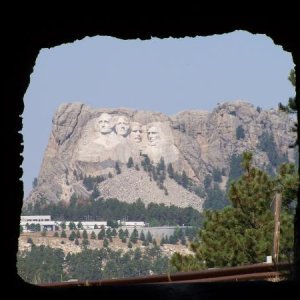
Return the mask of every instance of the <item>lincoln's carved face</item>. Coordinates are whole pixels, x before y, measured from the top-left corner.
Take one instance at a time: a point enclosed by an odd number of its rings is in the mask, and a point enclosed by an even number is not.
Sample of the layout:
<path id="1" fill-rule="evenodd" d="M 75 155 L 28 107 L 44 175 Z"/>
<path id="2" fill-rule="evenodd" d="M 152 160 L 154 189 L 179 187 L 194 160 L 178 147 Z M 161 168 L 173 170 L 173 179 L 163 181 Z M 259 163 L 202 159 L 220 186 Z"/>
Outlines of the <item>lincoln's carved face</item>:
<path id="1" fill-rule="evenodd" d="M 126 137 L 129 131 L 129 122 L 128 118 L 124 116 L 120 116 L 117 121 L 115 126 L 117 134 Z"/>
<path id="2" fill-rule="evenodd" d="M 113 127 L 112 120 L 110 119 L 112 119 L 111 115 L 110 115 L 106 113 L 102 113 L 100 117 L 96 120 L 96 128 L 103 134 L 107 134 L 111 132 Z"/>
<path id="3" fill-rule="evenodd" d="M 157 144 L 160 139 L 160 133 L 159 129 L 155 126 L 152 126 L 148 128 L 147 133 L 148 140 L 150 145 L 154 146 L 157 145 Z"/>
<path id="4" fill-rule="evenodd" d="M 132 140 L 137 143 L 140 143 L 142 140 L 142 128 L 140 124 L 140 123 L 135 122 L 131 124 L 131 135 L 130 135 Z"/>

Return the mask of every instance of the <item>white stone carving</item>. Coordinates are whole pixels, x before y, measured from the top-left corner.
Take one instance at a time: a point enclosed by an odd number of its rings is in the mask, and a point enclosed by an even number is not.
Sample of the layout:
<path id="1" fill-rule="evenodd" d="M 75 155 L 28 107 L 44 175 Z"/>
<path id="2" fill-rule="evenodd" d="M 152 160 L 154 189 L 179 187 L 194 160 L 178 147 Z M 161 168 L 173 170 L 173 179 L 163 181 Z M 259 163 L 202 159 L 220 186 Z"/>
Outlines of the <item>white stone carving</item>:
<path id="1" fill-rule="evenodd" d="M 121 116 L 112 117 L 112 115 L 103 112 L 99 117 L 90 120 L 82 130 L 82 137 L 78 142 L 78 146 L 75 155 L 75 159 L 79 161 L 92 162 L 101 162 L 109 159 L 126 163 L 131 156 L 137 163 L 141 158 L 140 154 L 147 154 L 151 160 L 155 163 L 159 162 L 160 158 L 164 156 L 165 162 L 173 162 L 179 159 L 179 152 L 177 148 L 174 144 L 174 140 L 169 122 L 154 122 L 144 125 L 138 122 L 130 122 L 129 117 Z"/>
<path id="2" fill-rule="evenodd" d="M 165 162 L 173 162 L 179 159 L 179 152 L 177 148 L 174 144 L 174 140 L 173 135 L 168 122 L 154 122 L 147 125 L 146 131 L 147 137 L 147 143 L 141 153 L 147 154 L 151 160 L 155 163 L 159 162 L 160 158 L 164 156 Z"/>
<path id="3" fill-rule="evenodd" d="M 141 143 L 142 141 L 142 132 L 143 132 L 141 124 L 137 122 L 132 122 L 131 125 L 131 131 L 130 135 L 131 141 L 135 142 L 136 143 Z"/>
<path id="4" fill-rule="evenodd" d="M 114 125 L 112 121 L 112 116 L 106 113 L 102 113 L 99 118 L 96 119 L 95 123 L 95 127 L 96 131 L 102 132 L 100 133 L 102 134 L 107 134 L 112 132 L 113 131 L 113 127 Z"/>
<path id="5" fill-rule="evenodd" d="M 116 131 L 117 134 L 126 138 L 129 133 L 130 124 L 129 126 L 129 120 L 128 118 L 124 116 L 121 116 L 117 119 L 115 127 Z"/>
<path id="6" fill-rule="evenodd" d="M 106 113 L 102 113 L 99 117 L 88 122 L 85 128 L 85 133 L 81 140 L 79 140 L 78 147 L 77 156 L 77 160 L 84 161 L 98 162 L 103 161 L 107 159 L 113 159 L 112 151 L 111 150 L 117 146 L 121 142 L 119 137 L 114 130 L 114 124 L 112 118 L 112 116 Z"/>
<path id="7" fill-rule="evenodd" d="M 147 130 L 147 136 L 149 143 L 150 146 L 157 146 L 159 144 L 161 136 L 161 131 L 159 127 L 152 125 L 150 125 Z"/>

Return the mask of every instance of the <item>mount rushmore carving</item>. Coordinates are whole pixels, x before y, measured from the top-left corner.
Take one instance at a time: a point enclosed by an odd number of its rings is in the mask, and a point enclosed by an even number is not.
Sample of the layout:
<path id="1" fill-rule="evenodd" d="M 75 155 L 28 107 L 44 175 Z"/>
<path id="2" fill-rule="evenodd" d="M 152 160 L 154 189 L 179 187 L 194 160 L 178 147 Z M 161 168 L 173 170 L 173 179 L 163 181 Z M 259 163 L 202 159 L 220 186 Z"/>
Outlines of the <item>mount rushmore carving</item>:
<path id="1" fill-rule="evenodd" d="M 90 198 L 90 193 L 83 184 L 83 178 L 101 176 L 106 180 L 96 185 L 102 198 L 117 198 L 122 201 L 132 202 L 140 198 L 146 203 L 154 202 L 183 207 L 191 206 L 201 211 L 205 197 L 205 179 L 216 170 L 222 171 L 222 181 L 217 184 L 221 190 L 225 189 L 230 173 L 230 164 L 232 157 L 246 151 L 254 152 L 255 164 L 263 168 L 268 167 L 276 171 L 276 166 L 271 163 L 267 151 L 259 147 L 262 138 L 266 135 L 272 138 L 274 149 L 282 157 L 289 161 L 294 161 L 294 150 L 288 147 L 296 140 L 291 130 L 293 122 L 288 115 L 277 110 L 261 110 L 246 102 L 238 101 L 219 104 L 212 112 L 202 111 L 185 111 L 170 117 L 158 112 L 142 111 L 126 109 L 95 109 L 80 103 L 63 104 L 58 109 L 54 117 L 52 130 L 38 177 L 37 184 L 25 201 L 26 205 L 41 199 L 51 202 L 63 201 L 68 202 L 73 194 L 83 198 Z M 185 174 L 193 184 L 204 191 L 201 197 L 190 189 L 186 189 L 173 179 L 165 176 L 163 188 L 155 183 L 154 174 L 141 168 L 146 156 L 155 169 L 162 159 L 167 167 L 170 163 L 175 174 Z M 126 168 L 129 158 L 133 161 L 135 168 Z M 116 173 L 116 163 L 123 172 Z M 240 130 L 244 134 L 237 134 Z"/>
<path id="2" fill-rule="evenodd" d="M 76 160 L 88 162 L 98 162 L 110 159 L 126 163 L 130 157 L 136 158 L 143 155 L 148 155 L 150 159 L 155 163 L 159 161 L 161 157 L 165 157 L 167 162 L 173 162 L 178 160 L 179 151 L 174 145 L 174 140 L 168 122 L 153 122 L 143 125 L 138 122 L 131 122 L 127 116 L 121 115 L 117 115 L 113 116 L 108 113 L 103 113 L 97 117 L 90 120 L 86 126 L 85 134 L 82 139 L 78 142 L 78 147 L 75 152 Z"/>

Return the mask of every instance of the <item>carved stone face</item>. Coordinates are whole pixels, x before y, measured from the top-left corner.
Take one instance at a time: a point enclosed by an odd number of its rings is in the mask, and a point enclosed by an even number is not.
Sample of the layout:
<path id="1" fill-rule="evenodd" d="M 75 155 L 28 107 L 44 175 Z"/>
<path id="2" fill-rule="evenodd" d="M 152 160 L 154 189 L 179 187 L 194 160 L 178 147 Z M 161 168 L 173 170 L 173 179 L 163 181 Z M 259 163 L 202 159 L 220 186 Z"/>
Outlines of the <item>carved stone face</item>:
<path id="1" fill-rule="evenodd" d="M 154 146 L 158 144 L 158 142 L 160 139 L 160 134 L 159 130 L 156 126 L 152 126 L 147 130 L 147 134 L 148 140 L 150 145 Z"/>
<path id="2" fill-rule="evenodd" d="M 126 137 L 129 131 L 129 121 L 127 117 L 123 116 L 122 116 L 120 117 L 119 117 L 116 123 L 116 126 L 115 126 L 117 134 Z"/>
<path id="3" fill-rule="evenodd" d="M 142 128 L 140 124 L 138 123 L 132 123 L 131 126 L 131 135 L 130 135 L 132 140 L 137 143 L 140 143 L 142 140 Z"/>
<path id="4" fill-rule="evenodd" d="M 106 113 L 102 113 L 100 117 L 96 120 L 96 128 L 103 134 L 107 134 L 111 132 L 113 127 L 112 120 L 110 119 L 112 119 L 111 115 L 110 115 Z"/>

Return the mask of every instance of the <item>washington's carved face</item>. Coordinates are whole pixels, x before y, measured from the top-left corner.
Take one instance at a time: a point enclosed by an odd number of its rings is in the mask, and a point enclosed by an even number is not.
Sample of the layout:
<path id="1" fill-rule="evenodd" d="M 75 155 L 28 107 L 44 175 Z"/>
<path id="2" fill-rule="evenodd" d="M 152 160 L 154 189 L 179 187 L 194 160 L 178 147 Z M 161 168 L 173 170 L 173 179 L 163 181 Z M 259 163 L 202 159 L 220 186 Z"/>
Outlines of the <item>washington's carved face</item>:
<path id="1" fill-rule="evenodd" d="M 155 144 L 156 146 L 160 138 L 160 134 L 159 130 L 156 126 L 152 126 L 147 130 L 147 134 L 148 140 L 150 145 L 154 146 Z"/>
<path id="2" fill-rule="evenodd" d="M 115 126 L 117 134 L 122 136 L 126 136 L 128 134 L 129 128 L 129 121 L 127 117 L 123 116 L 122 116 L 120 117 L 119 117 L 116 123 L 116 126 Z"/>
<path id="3" fill-rule="evenodd" d="M 142 128 L 140 124 L 138 123 L 132 123 L 131 126 L 131 137 L 134 142 L 139 143 L 142 141 Z"/>
<path id="4" fill-rule="evenodd" d="M 113 125 L 111 119 L 112 119 L 111 115 L 110 115 L 106 113 L 102 113 L 100 117 L 97 119 L 96 124 L 97 129 L 103 134 L 107 134 L 111 132 L 112 132 Z"/>

